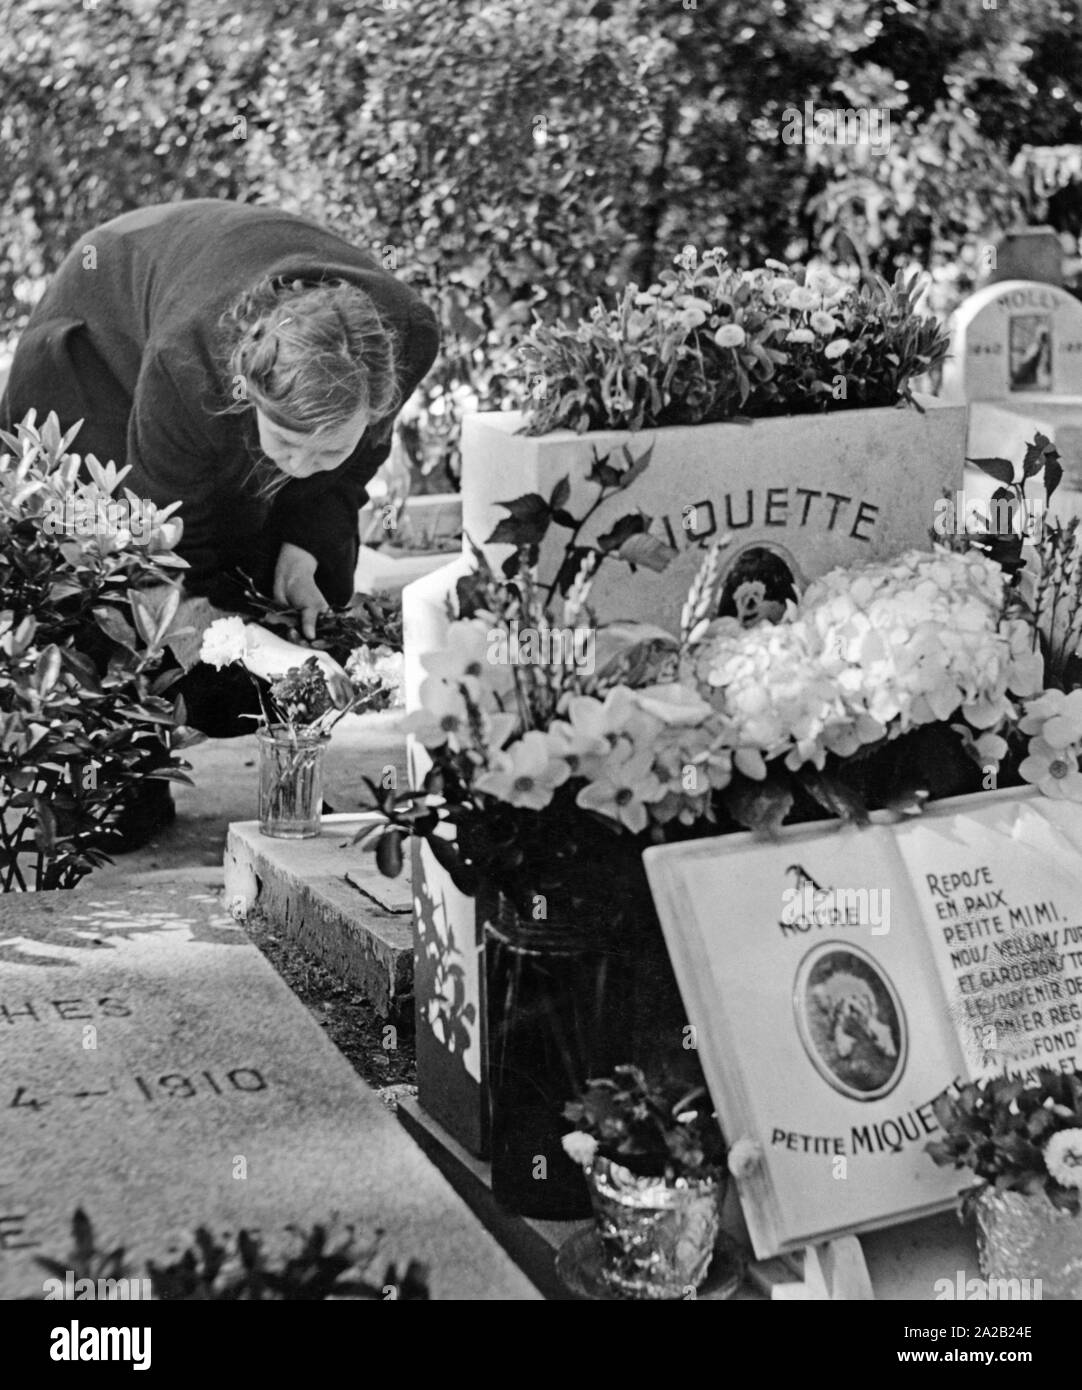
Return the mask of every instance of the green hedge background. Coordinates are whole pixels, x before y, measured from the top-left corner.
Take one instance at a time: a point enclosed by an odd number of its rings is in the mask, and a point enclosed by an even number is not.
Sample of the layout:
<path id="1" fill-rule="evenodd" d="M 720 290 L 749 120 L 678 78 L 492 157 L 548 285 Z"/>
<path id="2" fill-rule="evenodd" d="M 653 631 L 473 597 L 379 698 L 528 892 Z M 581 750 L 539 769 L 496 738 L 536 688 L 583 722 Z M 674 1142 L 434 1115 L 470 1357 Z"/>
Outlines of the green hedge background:
<path id="1" fill-rule="evenodd" d="M 937 271 L 949 297 L 970 287 L 982 243 L 1019 219 L 1037 215 L 1076 235 L 1082 227 L 1077 187 L 1034 207 L 1032 189 L 1011 165 L 1023 147 L 1078 141 L 1082 127 L 1082 27 L 1077 4 L 1059 0 L 741 0 L 383 0 L 302 5 L 242 0 L 227 8 L 202 0 L 0 0 L 0 335 L 16 333 L 51 270 L 79 235 L 96 223 L 142 203 L 201 195 L 268 202 L 318 218 L 372 249 L 439 309 L 445 348 L 407 435 L 409 449 L 437 487 L 454 474 L 461 410 L 515 403 L 514 343 L 534 314 L 571 317 L 630 277 L 644 285 L 686 241 L 723 245 L 740 261 L 822 255 L 886 272 L 915 261 Z M 780 138 L 787 108 L 885 106 L 891 113 L 890 148 L 788 145 Z"/>

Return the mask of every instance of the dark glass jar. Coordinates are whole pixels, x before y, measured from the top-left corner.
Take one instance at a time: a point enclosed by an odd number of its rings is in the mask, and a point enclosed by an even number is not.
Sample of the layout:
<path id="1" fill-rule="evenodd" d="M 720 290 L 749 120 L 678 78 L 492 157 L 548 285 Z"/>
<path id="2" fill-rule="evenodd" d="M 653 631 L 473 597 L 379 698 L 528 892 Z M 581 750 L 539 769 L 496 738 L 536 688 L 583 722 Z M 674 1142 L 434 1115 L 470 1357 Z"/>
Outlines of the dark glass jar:
<path id="1" fill-rule="evenodd" d="M 608 945 L 598 933 L 587 933 L 571 924 L 523 921 L 505 898 L 499 899 L 497 920 L 486 923 L 486 968 L 491 1126 L 492 1189 L 500 1204 L 521 1215 L 542 1219 L 567 1220 L 589 1217 L 592 1206 L 583 1170 L 565 1155 L 560 1139 L 573 1127 L 563 1119 L 564 1106 L 578 1094 L 588 1078 L 605 1074 L 631 1055 L 633 1024 L 632 956 Z"/>

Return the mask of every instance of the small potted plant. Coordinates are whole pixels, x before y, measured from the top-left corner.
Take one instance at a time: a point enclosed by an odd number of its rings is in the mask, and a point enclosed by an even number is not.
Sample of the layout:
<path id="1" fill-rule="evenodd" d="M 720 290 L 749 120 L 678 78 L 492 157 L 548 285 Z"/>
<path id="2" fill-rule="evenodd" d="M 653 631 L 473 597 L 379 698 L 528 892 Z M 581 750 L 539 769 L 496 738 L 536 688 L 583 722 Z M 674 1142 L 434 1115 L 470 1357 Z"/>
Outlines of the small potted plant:
<path id="1" fill-rule="evenodd" d="M 1082 1300 L 1082 1072 L 1066 1073 L 1043 1067 L 1030 1079 L 996 1076 L 949 1091 L 935 1102 L 935 1113 L 945 1137 L 927 1144 L 927 1151 L 937 1164 L 970 1169 L 977 1181 L 961 1194 L 962 1215 L 976 1214 L 981 1268 L 986 1280 L 1039 1280 L 1042 1298 Z"/>
<path id="2" fill-rule="evenodd" d="M 586 1171 L 604 1262 L 599 1272 L 601 1283 L 618 1297 L 641 1299 L 680 1299 L 692 1295 L 707 1275 L 718 1236 L 721 1204 L 726 1188 L 726 1146 L 704 1086 L 649 1078 L 636 1066 L 616 1066 L 611 1077 L 590 1080 L 578 1098 L 565 1106 L 564 1117 L 576 1127 L 563 1138 L 564 1149 Z"/>
<path id="3" fill-rule="evenodd" d="M 320 834 L 323 760 L 332 729 L 345 714 L 384 709 L 399 698 L 401 656 L 387 648 L 356 647 L 343 670 L 323 652 L 313 652 L 297 664 L 304 651 L 236 615 L 214 620 L 203 635 L 200 658 L 217 669 L 238 661 L 268 685 L 257 684 L 263 718 L 257 733 L 259 749 L 259 820 L 261 833 L 274 838 L 294 839 L 313 838 Z"/>

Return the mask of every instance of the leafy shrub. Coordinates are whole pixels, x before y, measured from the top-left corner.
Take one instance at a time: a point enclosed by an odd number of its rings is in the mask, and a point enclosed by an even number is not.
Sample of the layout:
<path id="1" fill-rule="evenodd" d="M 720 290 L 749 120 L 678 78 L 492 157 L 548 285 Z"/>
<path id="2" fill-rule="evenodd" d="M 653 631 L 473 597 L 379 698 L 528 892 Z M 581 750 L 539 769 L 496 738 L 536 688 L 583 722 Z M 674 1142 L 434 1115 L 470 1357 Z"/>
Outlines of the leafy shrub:
<path id="1" fill-rule="evenodd" d="M 726 245 L 745 265 L 769 256 L 848 256 L 889 277 L 900 264 L 978 253 L 1018 213 L 1008 162 L 1024 142 L 1056 144 L 1073 138 L 1079 108 L 1082 32 L 1052 0 L 1037 6 L 876 6 L 868 0 L 827 0 L 815 6 L 760 0 L 687 9 L 666 0 L 550 0 L 541 7 L 512 0 L 322 0 L 307 10 L 282 0 L 242 0 L 227 12 L 206 0 L 174 0 L 154 6 L 129 0 L 0 0 L 5 176 L 0 198 L 0 331 L 15 329 L 75 238 L 97 223 L 145 202 L 212 196 L 272 203 L 323 221 L 373 251 L 438 309 L 443 339 L 441 358 L 420 391 L 421 409 L 403 431 L 413 457 L 435 471 L 455 465 L 461 412 L 523 402 L 512 350 L 538 308 L 547 321 L 574 322 L 594 301 L 632 279 L 645 286 L 684 241 Z M 807 101 L 827 108 L 878 105 L 891 110 L 891 139 L 882 147 L 784 143 L 785 112 Z"/>
<path id="2" fill-rule="evenodd" d="M 635 430 L 665 425 L 705 423 L 734 418 L 892 405 L 911 399 L 910 380 L 940 365 L 950 342 L 936 321 L 915 315 L 913 289 L 899 276 L 893 289 L 882 282 L 860 292 L 828 273 L 772 263 L 762 270 L 740 271 L 727 266 L 723 251 L 708 251 L 701 257 L 689 246 L 646 292 L 628 285 L 615 309 L 599 306 L 578 326 L 538 324 L 522 346 L 526 375 L 534 383 L 533 402 L 527 413 L 530 434 L 565 427 L 581 431 L 610 428 Z"/>
<path id="3" fill-rule="evenodd" d="M 148 1261 L 146 1267 L 154 1299 L 166 1301 L 214 1301 L 427 1300 L 429 1296 L 426 1267 L 412 1260 L 401 1276 L 393 1263 L 386 1267 L 381 1284 L 372 1283 L 366 1273 L 378 1253 L 378 1240 L 359 1246 L 351 1228 L 333 1242 L 327 1228 L 317 1223 L 309 1230 L 289 1227 L 297 1249 L 279 1260 L 269 1257 L 259 1236 L 245 1230 L 219 1240 L 204 1226 L 197 1228 L 190 1244 L 163 1264 Z M 81 1208 L 75 1212 L 72 1225 L 72 1249 L 64 1260 L 36 1257 L 36 1264 L 64 1283 L 70 1274 L 74 1281 L 131 1278 L 132 1272 L 123 1247 L 108 1251 L 98 1249 L 93 1224 Z"/>
<path id="4" fill-rule="evenodd" d="M 51 414 L 39 429 L 32 414 L 11 434 L 0 432 L 0 886 L 2 890 L 68 888 L 103 861 L 125 800 L 148 779 L 188 780 L 172 750 L 183 743 L 182 714 L 167 697 L 178 672 L 161 669 L 181 594 L 175 586 L 157 607 L 145 591 L 166 584 L 184 563 L 172 551 L 181 534 L 180 522 L 121 488 L 124 471 L 86 459 L 93 481 L 79 481 L 79 457 L 69 452 L 76 430 L 63 435 Z"/>

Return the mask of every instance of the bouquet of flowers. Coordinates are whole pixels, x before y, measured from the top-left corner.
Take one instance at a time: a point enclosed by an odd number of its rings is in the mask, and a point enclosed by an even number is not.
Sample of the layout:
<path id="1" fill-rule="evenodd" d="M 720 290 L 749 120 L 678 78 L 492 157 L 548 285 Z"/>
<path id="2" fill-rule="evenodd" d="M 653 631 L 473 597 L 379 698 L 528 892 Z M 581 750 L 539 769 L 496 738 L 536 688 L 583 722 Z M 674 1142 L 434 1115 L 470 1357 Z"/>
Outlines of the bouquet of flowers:
<path id="1" fill-rule="evenodd" d="M 257 684 L 262 716 L 250 716 L 262 725 L 259 737 L 259 816 L 262 833 L 281 838 L 308 838 L 318 834 L 322 807 L 322 757 L 333 727 L 347 714 L 385 709 L 401 700 L 402 656 L 385 647 L 358 646 L 349 656 L 344 670 L 326 652 L 318 651 L 297 660 L 305 651 L 258 626 L 246 624 L 238 615 L 214 620 L 203 634 L 200 659 L 218 669 L 238 661 L 265 684 Z"/>
<path id="2" fill-rule="evenodd" d="M 235 615 L 212 621 L 203 635 L 200 659 L 218 669 L 237 662 L 245 665 L 253 674 L 264 678 L 267 688 L 257 684 L 265 727 L 287 731 L 291 738 L 326 736 L 345 714 L 385 709 L 401 700 L 402 657 L 387 646 L 357 646 L 349 655 L 343 677 L 322 653 L 314 653 L 295 665 L 298 650 Z M 285 668 L 280 675 L 269 674 L 276 667 Z"/>
<path id="3" fill-rule="evenodd" d="M 915 285 L 899 276 L 893 287 L 878 279 L 872 288 L 858 289 L 827 271 L 771 261 L 751 271 L 732 268 L 719 248 L 700 254 L 689 245 L 647 290 L 628 284 L 615 308 L 599 305 L 578 325 L 537 323 L 520 347 L 531 397 L 527 412 L 527 431 L 538 435 L 557 428 L 637 430 L 665 426 L 912 402 L 911 381 L 942 362 L 949 339 L 934 318 L 917 316 Z"/>
<path id="4" fill-rule="evenodd" d="M 1065 688 L 1077 679 L 1082 597 L 1076 523 L 1048 523 L 1022 568 L 999 562 L 995 536 L 829 573 L 776 613 L 749 579 L 735 596 L 738 616 L 716 617 L 724 539 L 708 553 L 686 603 L 679 635 L 633 626 L 600 628 L 588 606 L 590 584 L 606 554 L 575 551 L 580 568 L 556 614 L 557 588 L 540 589 L 530 563 L 553 516 L 533 508 L 516 561 L 497 577 L 477 551 L 477 572 L 458 586 L 458 613 L 442 650 L 422 658 L 427 675 L 407 726 L 428 750 L 433 764 L 420 790 L 401 793 L 369 785 L 384 818 L 364 835 L 386 873 L 399 871 L 403 835 L 422 835 L 461 889 L 472 893 L 485 880 L 509 896 L 527 917 L 554 891 L 571 910 L 589 910 L 619 924 L 645 892 L 638 858 L 648 843 L 746 828 L 769 832 L 786 822 L 839 816 L 862 823 L 873 808 L 913 814 L 927 799 L 1028 782 L 1050 795 L 1082 797 L 1082 691 Z M 1058 481 L 1055 450 L 1038 440 L 1025 477 L 1044 476 L 1047 499 Z M 593 639 L 592 662 L 578 661 L 576 632 Z M 1006 562 L 1017 548 L 1014 535 L 999 538 Z M 524 498 L 507 506 L 524 527 Z M 530 657 L 522 658 L 524 633 L 534 634 Z"/>

